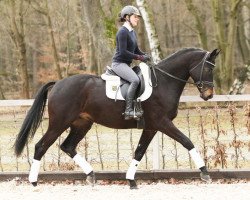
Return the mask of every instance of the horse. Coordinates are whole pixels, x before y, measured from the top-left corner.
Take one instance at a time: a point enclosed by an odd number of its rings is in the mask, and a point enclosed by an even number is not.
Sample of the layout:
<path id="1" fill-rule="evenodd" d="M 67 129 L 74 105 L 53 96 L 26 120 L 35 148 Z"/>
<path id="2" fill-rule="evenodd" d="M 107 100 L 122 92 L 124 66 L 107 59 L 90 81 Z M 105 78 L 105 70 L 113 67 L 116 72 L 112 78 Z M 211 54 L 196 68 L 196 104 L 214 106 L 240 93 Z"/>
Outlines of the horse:
<path id="1" fill-rule="evenodd" d="M 36 144 L 33 160 L 29 174 L 29 181 L 33 186 L 37 186 L 39 172 L 41 159 L 48 149 L 65 130 L 70 128 L 70 132 L 60 146 L 61 150 L 70 156 L 81 168 L 86 175 L 86 180 L 92 184 L 95 184 L 95 175 L 92 167 L 76 150 L 78 143 L 83 139 L 94 123 L 100 124 L 107 127 L 118 129 L 132 129 L 137 127 L 137 121 L 133 119 L 131 120 L 124 120 L 123 112 L 125 107 L 125 101 L 115 101 L 106 97 L 105 90 L 105 81 L 100 78 L 100 76 L 88 74 L 77 74 L 58 81 L 52 81 L 47 83 L 40 88 L 31 107 L 26 116 L 14 144 L 15 154 L 19 157 L 28 141 L 28 139 L 33 137 L 42 119 L 48 96 L 48 106 L 49 122 L 47 131 Z M 134 177 L 138 166 L 145 152 L 157 131 L 161 132 L 183 145 L 189 152 L 197 168 L 200 169 L 200 176 L 202 180 L 211 181 L 208 171 L 199 153 L 190 139 L 176 127 L 172 121 L 176 117 L 180 98 L 186 83 L 191 83 L 195 85 L 200 93 L 200 97 L 206 101 L 212 98 L 214 93 L 213 74 L 213 70 L 215 66 L 215 60 L 220 51 L 217 48 L 210 52 L 197 48 L 182 48 L 151 67 L 153 87 L 154 87 L 150 97 L 141 103 L 144 113 L 144 127 L 132 160 L 130 165 L 126 173 L 126 178 L 131 189 L 136 189 L 138 188 Z M 193 81 L 188 80 L 191 77 Z"/>

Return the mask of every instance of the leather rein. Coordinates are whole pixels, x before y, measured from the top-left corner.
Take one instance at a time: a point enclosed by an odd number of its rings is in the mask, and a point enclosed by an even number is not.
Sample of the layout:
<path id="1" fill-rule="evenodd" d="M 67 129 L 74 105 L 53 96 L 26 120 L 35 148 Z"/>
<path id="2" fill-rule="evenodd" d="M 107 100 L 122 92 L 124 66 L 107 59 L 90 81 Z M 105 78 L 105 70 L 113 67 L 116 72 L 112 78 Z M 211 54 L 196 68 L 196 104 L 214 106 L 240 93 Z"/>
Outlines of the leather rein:
<path id="1" fill-rule="evenodd" d="M 190 68 L 189 73 L 195 69 L 201 64 L 202 64 L 199 80 L 200 81 L 194 82 L 193 82 L 186 80 L 182 79 L 167 72 L 158 67 L 157 66 L 156 64 L 152 63 L 149 65 L 153 72 L 154 76 L 156 80 L 156 84 L 151 86 L 153 87 L 157 87 L 157 84 L 158 80 L 156 75 L 155 70 L 156 69 L 162 73 L 176 80 L 187 83 L 192 84 L 196 86 L 200 89 L 202 89 L 204 85 L 209 85 L 213 87 L 215 87 L 214 86 L 213 82 L 208 81 L 204 81 L 202 80 L 203 72 L 204 67 L 205 63 L 212 65 L 213 69 L 215 66 L 216 65 L 206 60 L 209 54 L 209 52 L 207 52 L 201 61 L 195 66 L 191 69 Z"/>

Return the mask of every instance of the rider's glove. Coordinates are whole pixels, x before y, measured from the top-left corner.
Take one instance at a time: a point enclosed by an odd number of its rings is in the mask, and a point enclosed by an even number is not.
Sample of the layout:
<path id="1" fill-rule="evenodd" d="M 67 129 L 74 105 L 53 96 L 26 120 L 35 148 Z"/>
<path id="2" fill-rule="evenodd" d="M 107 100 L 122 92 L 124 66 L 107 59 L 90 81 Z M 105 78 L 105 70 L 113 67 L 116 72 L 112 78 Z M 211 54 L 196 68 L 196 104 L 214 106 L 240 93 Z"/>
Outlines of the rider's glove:
<path id="1" fill-rule="evenodd" d="M 145 54 L 146 55 L 138 55 L 137 58 L 139 60 L 146 63 L 146 62 L 151 60 L 151 57 L 149 55 Z"/>

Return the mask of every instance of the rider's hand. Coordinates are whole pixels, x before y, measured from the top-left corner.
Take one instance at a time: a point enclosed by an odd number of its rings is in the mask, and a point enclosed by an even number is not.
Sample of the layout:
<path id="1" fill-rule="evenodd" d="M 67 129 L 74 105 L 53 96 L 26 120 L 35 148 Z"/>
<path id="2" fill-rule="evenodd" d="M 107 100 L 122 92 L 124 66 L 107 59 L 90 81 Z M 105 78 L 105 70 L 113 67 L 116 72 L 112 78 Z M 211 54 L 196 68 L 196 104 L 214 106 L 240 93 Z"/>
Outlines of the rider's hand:
<path id="1" fill-rule="evenodd" d="M 151 56 L 146 54 L 144 56 L 144 61 L 143 62 L 151 61 Z"/>
<path id="2" fill-rule="evenodd" d="M 146 62 L 151 60 L 151 57 L 149 55 L 145 54 L 146 55 L 142 55 L 138 56 L 138 60 L 139 60 L 146 63 Z"/>

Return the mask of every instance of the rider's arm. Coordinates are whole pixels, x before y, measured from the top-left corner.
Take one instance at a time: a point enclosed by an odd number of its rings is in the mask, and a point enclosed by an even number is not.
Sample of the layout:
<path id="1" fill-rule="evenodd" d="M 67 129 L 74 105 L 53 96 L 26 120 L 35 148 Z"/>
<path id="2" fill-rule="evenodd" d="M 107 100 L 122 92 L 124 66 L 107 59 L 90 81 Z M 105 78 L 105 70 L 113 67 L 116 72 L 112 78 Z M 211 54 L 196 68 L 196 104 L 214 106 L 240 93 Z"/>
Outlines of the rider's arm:
<path id="1" fill-rule="evenodd" d="M 135 54 L 127 50 L 127 41 L 128 35 L 126 31 L 120 31 L 118 35 L 117 36 L 119 48 L 120 54 L 124 59 L 136 59 L 136 60 L 140 59 L 140 54 Z"/>

